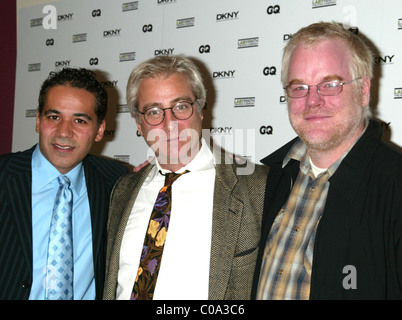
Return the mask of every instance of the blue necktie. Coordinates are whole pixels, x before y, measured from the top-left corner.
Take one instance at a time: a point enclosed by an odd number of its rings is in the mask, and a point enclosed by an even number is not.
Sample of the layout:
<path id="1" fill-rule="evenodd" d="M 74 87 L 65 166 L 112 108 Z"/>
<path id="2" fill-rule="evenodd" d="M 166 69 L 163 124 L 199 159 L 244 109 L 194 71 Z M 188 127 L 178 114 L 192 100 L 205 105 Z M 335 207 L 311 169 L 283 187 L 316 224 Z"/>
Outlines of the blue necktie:
<path id="1" fill-rule="evenodd" d="M 46 300 L 73 300 L 73 254 L 72 231 L 72 211 L 73 195 L 70 186 L 70 180 L 65 176 L 58 177 L 60 185 L 55 201 L 52 218 L 49 241 L 47 269 L 46 284 Z"/>

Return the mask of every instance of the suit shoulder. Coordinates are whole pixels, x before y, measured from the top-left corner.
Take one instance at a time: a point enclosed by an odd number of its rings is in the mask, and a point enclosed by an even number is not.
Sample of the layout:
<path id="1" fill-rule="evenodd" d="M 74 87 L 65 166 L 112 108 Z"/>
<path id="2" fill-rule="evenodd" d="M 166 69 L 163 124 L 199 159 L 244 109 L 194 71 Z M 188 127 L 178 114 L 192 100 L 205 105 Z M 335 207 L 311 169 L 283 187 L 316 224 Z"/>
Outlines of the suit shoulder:
<path id="1" fill-rule="evenodd" d="M 372 170 L 378 174 L 381 178 L 386 179 L 394 179 L 402 183 L 402 151 L 388 144 L 383 142 L 380 146 L 376 151 L 373 157 L 373 162 L 371 165 Z"/>
<path id="2" fill-rule="evenodd" d="M 267 176 L 269 171 L 269 167 L 265 165 L 260 164 L 256 164 L 255 167 L 255 171 L 252 173 L 258 176 Z"/>
<path id="3" fill-rule="evenodd" d="M 394 162 L 400 166 L 402 163 L 402 150 L 397 148 L 398 147 L 389 144 L 385 142 L 381 142 L 380 146 L 379 151 L 382 154 L 384 159 L 388 159 L 389 161 Z"/>
<path id="4" fill-rule="evenodd" d="M 8 163 L 14 161 L 16 162 L 21 161 L 26 161 L 27 159 L 29 160 L 31 159 L 34 148 L 23 151 L 13 152 L 0 155 L 0 163 Z"/>
<path id="5" fill-rule="evenodd" d="M 130 172 L 128 167 L 117 161 L 93 155 L 88 155 L 84 161 L 84 167 L 87 168 L 89 167 L 97 171 L 102 175 L 106 177 L 113 178 L 117 178 L 121 176 Z"/>
<path id="6" fill-rule="evenodd" d="M 18 175 L 26 172 L 31 170 L 31 163 L 33 148 L 28 150 L 22 151 L 0 155 L 0 179 L 3 179 L 8 176 L 13 175 Z"/>
<path id="7" fill-rule="evenodd" d="M 148 164 L 147 165 L 136 172 L 130 172 L 127 174 L 121 176 L 116 183 L 116 187 L 126 188 L 128 184 L 132 187 L 135 186 L 140 183 L 141 184 L 143 183 L 152 168 L 152 165 Z"/>
<path id="8" fill-rule="evenodd" d="M 257 164 L 247 161 L 247 162 L 241 165 L 236 165 L 236 175 L 245 179 L 253 181 L 265 181 L 269 171 L 269 167 L 265 165 Z"/>

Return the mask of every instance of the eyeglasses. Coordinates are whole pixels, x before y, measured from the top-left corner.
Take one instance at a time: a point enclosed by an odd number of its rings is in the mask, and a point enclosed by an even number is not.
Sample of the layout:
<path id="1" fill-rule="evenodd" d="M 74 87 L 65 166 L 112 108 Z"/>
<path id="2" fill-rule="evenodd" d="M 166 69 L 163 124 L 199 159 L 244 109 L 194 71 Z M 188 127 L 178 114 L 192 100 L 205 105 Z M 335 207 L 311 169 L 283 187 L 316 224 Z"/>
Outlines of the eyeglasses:
<path id="1" fill-rule="evenodd" d="M 298 84 L 298 83 L 288 85 L 284 88 L 287 96 L 291 98 L 300 98 L 304 97 L 308 95 L 310 90 L 310 87 L 317 86 L 317 91 L 320 95 L 325 96 L 333 96 L 337 95 L 341 93 L 343 89 L 343 86 L 361 78 L 357 78 L 346 82 L 340 82 L 336 80 L 334 81 L 325 81 L 315 85 Z"/>
<path id="2" fill-rule="evenodd" d="M 191 117 L 193 113 L 193 108 L 194 102 L 184 101 L 179 101 L 174 106 L 167 108 L 152 107 L 148 109 L 143 112 L 138 112 L 143 115 L 146 122 L 150 125 L 154 126 L 158 125 L 164 121 L 165 115 L 166 110 L 170 109 L 174 117 L 179 120 L 185 120 Z"/>

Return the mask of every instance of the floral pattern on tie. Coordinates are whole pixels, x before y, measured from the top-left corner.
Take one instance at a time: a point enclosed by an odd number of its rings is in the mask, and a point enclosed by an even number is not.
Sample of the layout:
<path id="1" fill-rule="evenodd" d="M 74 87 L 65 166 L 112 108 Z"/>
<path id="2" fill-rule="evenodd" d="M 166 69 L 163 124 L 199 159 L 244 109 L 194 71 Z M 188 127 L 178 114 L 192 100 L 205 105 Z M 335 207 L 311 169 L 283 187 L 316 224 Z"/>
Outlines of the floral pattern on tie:
<path id="1" fill-rule="evenodd" d="M 138 269 L 132 293 L 130 299 L 133 300 L 152 300 L 156 283 L 157 276 L 159 272 L 163 250 L 167 235 L 168 228 L 170 220 L 171 208 L 171 184 L 182 174 L 170 173 L 166 175 L 165 186 L 160 190 L 153 209 L 145 238 L 140 261 L 140 265 Z"/>

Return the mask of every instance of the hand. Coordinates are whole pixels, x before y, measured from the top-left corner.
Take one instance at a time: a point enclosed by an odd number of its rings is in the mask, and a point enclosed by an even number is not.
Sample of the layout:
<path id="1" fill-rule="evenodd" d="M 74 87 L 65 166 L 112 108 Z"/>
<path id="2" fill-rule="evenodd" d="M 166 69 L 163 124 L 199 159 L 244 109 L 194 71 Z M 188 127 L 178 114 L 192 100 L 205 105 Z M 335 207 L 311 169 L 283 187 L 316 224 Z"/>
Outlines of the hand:
<path id="1" fill-rule="evenodd" d="M 247 162 L 247 158 L 237 155 L 236 155 L 232 153 L 226 152 L 226 153 L 229 157 L 230 158 L 231 158 L 236 161 L 236 163 L 240 164 L 241 165 L 245 164 Z"/>
<path id="2" fill-rule="evenodd" d="M 149 159 L 137 166 L 133 168 L 133 172 L 137 172 L 139 171 L 145 166 L 153 160 L 153 157 L 150 157 Z"/>

